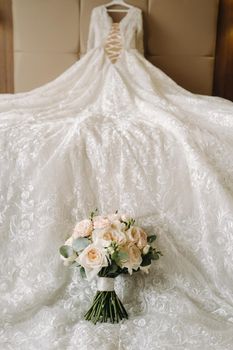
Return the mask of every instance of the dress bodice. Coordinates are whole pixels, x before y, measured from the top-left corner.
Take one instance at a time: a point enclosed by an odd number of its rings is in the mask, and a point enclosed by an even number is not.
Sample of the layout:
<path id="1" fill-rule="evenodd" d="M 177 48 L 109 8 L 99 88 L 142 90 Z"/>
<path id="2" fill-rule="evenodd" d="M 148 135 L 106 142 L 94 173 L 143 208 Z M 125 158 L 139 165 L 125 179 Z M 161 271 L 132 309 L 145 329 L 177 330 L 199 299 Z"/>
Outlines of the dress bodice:
<path id="1" fill-rule="evenodd" d="M 144 54 L 143 35 L 143 29 L 142 12 L 139 8 L 131 6 L 127 13 L 119 23 L 118 25 L 119 29 L 119 33 L 121 37 L 121 43 L 122 49 L 128 50 L 131 49 L 136 49 L 142 54 Z M 114 28 L 116 24 L 108 13 L 105 6 L 97 6 L 92 11 L 91 18 L 89 28 L 89 33 L 87 45 L 87 49 L 88 51 L 94 48 L 101 47 L 105 46 L 109 35 Z"/>

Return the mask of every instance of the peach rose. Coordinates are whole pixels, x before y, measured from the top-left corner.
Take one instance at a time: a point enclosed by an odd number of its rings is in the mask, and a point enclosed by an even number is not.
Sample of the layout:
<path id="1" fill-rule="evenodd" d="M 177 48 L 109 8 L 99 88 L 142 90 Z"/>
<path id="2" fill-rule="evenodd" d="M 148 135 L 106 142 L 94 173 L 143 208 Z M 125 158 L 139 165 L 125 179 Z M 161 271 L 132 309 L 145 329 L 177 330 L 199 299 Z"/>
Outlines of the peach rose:
<path id="1" fill-rule="evenodd" d="M 127 236 L 126 235 L 123 231 L 119 230 L 114 230 L 112 231 L 113 241 L 115 241 L 118 245 L 122 245 L 126 244 L 127 240 Z"/>
<path id="2" fill-rule="evenodd" d="M 123 249 L 119 250 L 128 254 L 128 258 L 124 261 L 122 263 L 122 268 L 127 268 L 130 275 L 131 273 L 132 275 L 133 270 L 137 270 L 140 266 L 142 262 L 141 252 L 139 248 L 134 244 L 130 244 L 132 245 L 127 245 L 121 248 Z"/>
<path id="3" fill-rule="evenodd" d="M 85 219 L 76 224 L 75 229 L 74 227 L 73 235 L 72 235 L 74 239 L 81 237 L 87 237 L 91 235 L 93 227 L 91 220 Z"/>
<path id="4" fill-rule="evenodd" d="M 135 226 L 131 226 L 127 231 L 126 233 L 127 235 L 128 241 L 132 243 L 137 244 L 137 245 L 139 249 L 143 249 L 147 244 L 147 234 L 140 228 Z"/>
<path id="5" fill-rule="evenodd" d="M 139 239 L 137 243 L 138 248 L 140 249 L 144 249 L 147 245 L 147 235 L 145 231 L 141 229 L 140 230 L 140 235 Z"/>

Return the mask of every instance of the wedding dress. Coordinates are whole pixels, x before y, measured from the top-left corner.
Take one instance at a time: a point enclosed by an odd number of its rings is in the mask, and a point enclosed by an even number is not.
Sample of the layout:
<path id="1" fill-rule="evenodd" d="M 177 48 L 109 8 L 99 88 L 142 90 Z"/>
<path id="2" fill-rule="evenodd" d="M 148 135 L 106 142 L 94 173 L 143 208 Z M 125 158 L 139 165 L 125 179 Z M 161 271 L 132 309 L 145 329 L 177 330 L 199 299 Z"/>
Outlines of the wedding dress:
<path id="1" fill-rule="evenodd" d="M 196 95 L 186 91 L 143 57 L 143 36 L 141 11 L 133 6 L 119 24 L 114 24 L 103 5 L 92 11 L 87 53 L 54 81 L 27 93 L 7 94 L 0 96 L 0 164 L 1 168 L 0 217 L 1 226 L 0 247 L 1 256 L 0 301 L 0 350 L 132 350 L 198 350 L 233 350 L 233 106 L 232 102 L 220 98 Z M 96 207 L 101 214 L 117 211 L 131 214 L 147 231 L 158 235 L 157 247 L 165 255 L 153 265 L 150 274 L 137 273 L 132 277 L 118 276 L 115 288 L 129 314 L 129 320 L 117 325 L 107 324 L 94 325 L 82 319 L 90 305 L 96 288 L 96 281 L 90 283 L 81 278 L 77 270 L 64 268 L 57 249 L 71 233 L 76 221 L 86 217 Z"/>

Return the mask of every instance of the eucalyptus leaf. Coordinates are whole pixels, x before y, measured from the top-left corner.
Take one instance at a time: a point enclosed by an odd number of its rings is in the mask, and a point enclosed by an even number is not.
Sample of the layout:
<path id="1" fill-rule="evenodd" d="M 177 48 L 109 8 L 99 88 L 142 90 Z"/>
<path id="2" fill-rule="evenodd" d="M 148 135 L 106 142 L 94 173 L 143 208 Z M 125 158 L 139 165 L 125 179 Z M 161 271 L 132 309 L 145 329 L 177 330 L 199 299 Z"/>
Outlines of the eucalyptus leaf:
<path id="1" fill-rule="evenodd" d="M 82 277 L 82 278 L 86 278 L 86 275 L 85 270 L 83 266 L 81 266 L 80 269 L 80 273 Z"/>
<path id="2" fill-rule="evenodd" d="M 126 261 L 128 258 L 128 253 L 126 252 L 119 251 L 118 254 L 118 259 L 121 261 Z"/>
<path id="3" fill-rule="evenodd" d="M 62 245 L 64 246 L 61 246 L 59 250 L 61 255 L 65 258 L 67 259 L 68 258 L 73 255 L 73 251 L 72 247 L 66 245 Z"/>
<path id="4" fill-rule="evenodd" d="M 118 252 L 115 251 L 111 256 L 111 258 L 114 262 L 115 261 L 118 259 Z"/>
<path id="5" fill-rule="evenodd" d="M 80 264 L 75 261 L 74 261 L 71 266 L 75 268 L 78 267 L 80 267 Z"/>
<path id="6" fill-rule="evenodd" d="M 86 238 L 78 238 L 73 241 L 72 246 L 74 250 L 74 251 L 79 252 L 85 249 L 90 243 L 90 241 Z"/>

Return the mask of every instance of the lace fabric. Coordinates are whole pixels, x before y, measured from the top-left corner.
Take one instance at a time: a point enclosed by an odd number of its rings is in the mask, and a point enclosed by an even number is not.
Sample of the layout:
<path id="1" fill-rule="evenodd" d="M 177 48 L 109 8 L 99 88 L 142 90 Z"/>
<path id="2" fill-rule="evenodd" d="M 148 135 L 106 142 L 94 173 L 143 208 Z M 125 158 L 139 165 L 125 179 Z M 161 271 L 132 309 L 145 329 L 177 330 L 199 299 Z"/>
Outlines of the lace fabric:
<path id="1" fill-rule="evenodd" d="M 220 98 L 195 95 L 183 89 L 143 57 L 142 26 L 141 11 L 134 7 L 119 25 L 122 43 L 121 53 L 114 65 L 107 55 L 104 46 L 111 30 L 112 23 L 101 5 L 92 11 L 87 54 L 54 81 L 27 93 L 0 96 L 0 301 L 0 349 L 5 350 L 97 350 L 145 350 L 232 350 L 233 345 L 233 273 L 233 103 Z M 129 320 L 119 325 L 103 324 L 95 326 L 83 320 L 83 315 L 88 308 L 96 290 L 96 282 L 86 283 L 76 270 L 64 268 L 58 254 L 58 249 L 70 233 L 76 221 L 88 216 L 90 211 L 97 207 L 101 213 L 126 212 L 137 218 L 138 224 L 158 236 L 158 246 L 165 255 L 153 266 L 150 275 L 119 276 L 116 280 L 116 291 L 130 315 Z"/>

